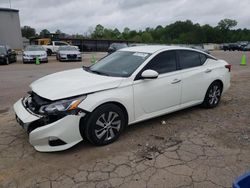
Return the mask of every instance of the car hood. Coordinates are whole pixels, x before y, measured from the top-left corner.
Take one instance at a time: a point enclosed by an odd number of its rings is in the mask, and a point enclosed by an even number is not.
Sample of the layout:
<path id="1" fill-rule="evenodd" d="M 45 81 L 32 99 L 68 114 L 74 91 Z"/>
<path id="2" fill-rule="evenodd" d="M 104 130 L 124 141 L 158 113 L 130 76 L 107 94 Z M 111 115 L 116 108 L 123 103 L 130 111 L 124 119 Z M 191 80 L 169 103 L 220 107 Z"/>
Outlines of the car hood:
<path id="1" fill-rule="evenodd" d="M 60 54 L 80 54 L 80 52 L 78 51 L 68 51 L 64 50 L 66 51 L 59 51 Z"/>
<path id="2" fill-rule="evenodd" d="M 86 71 L 81 68 L 77 68 L 79 69 L 74 69 L 60 72 L 49 75 L 39 79 L 31 84 L 30 86 L 33 92 L 44 98 L 51 100 L 56 100 L 70 97 L 80 95 L 86 94 L 103 90 L 111 89 L 119 86 L 121 82 L 124 78 L 118 77 L 112 77 L 99 75 L 92 73 Z"/>
<path id="3" fill-rule="evenodd" d="M 39 55 L 46 54 L 46 52 L 44 51 L 24 51 L 24 54 L 29 55 Z"/>

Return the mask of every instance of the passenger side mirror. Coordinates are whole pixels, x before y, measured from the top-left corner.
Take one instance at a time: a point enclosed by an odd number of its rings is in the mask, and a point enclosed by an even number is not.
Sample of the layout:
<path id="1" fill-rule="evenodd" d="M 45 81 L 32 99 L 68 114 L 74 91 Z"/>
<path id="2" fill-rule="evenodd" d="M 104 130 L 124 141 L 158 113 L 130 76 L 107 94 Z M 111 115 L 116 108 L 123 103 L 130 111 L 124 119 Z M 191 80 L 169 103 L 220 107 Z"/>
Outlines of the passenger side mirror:
<path id="1" fill-rule="evenodd" d="M 143 71 L 141 75 L 141 78 L 144 79 L 156 79 L 158 76 L 159 75 L 158 72 L 157 72 L 153 70 L 149 69 L 144 71 Z"/>

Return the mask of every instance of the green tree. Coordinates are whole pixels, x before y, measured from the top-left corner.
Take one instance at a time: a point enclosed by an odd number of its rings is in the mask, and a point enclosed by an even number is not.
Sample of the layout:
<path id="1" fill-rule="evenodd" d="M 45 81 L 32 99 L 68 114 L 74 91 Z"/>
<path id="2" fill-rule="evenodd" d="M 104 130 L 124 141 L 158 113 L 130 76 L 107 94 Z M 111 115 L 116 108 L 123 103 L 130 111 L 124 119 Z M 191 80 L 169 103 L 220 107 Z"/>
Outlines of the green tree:
<path id="1" fill-rule="evenodd" d="M 141 36 L 141 38 L 142 42 L 147 43 L 152 43 L 153 42 L 153 38 L 151 34 L 148 32 L 144 32 Z"/>
<path id="2" fill-rule="evenodd" d="M 65 38 L 66 37 L 66 33 L 62 32 L 61 30 L 57 29 L 55 33 L 59 35 L 59 38 Z M 78 35 L 77 33 L 76 35 Z"/>
<path id="3" fill-rule="evenodd" d="M 92 37 L 95 39 L 99 39 L 103 38 L 104 34 L 104 27 L 102 25 L 98 24 L 95 28 L 95 29 L 92 34 Z"/>
<path id="4" fill-rule="evenodd" d="M 224 30 L 228 30 L 236 26 L 237 25 L 237 21 L 236 20 L 228 19 L 224 19 L 222 20 L 218 23 L 218 25 L 219 29 Z"/>
<path id="5" fill-rule="evenodd" d="M 118 39 L 122 38 L 121 37 L 121 34 L 119 30 L 116 28 L 113 30 L 113 38 Z"/>
<path id="6" fill-rule="evenodd" d="M 41 36 L 39 37 L 47 37 L 48 34 L 50 34 L 50 31 L 46 29 L 42 29 L 44 30 L 41 30 L 39 35 Z"/>
<path id="7" fill-rule="evenodd" d="M 22 36 L 27 38 L 34 37 L 36 34 L 36 30 L 33 28 L 29 26 L 25 26 L 21 27 L 21 30 Z"/>
<path id="8" fill-rule="evenodd" d="M 218 23 L 217 29 L 218 27 L 219 31 L 219 32 L 221 36 L 222 41 L 224 42 L 228 42 L 232 41 L 232 36 L 230 32 L 231 31 L 229 30 L 237 25 L 237 21 L 235 20 L 228 19 L 224 19 L 222 20 Z"/>
<path id="9" fill-rule="evenodd" d="M 129 37 L 130 29 L 127 27 L 125 27 L 122 33 L 122 38 L 127 40 Z"/>

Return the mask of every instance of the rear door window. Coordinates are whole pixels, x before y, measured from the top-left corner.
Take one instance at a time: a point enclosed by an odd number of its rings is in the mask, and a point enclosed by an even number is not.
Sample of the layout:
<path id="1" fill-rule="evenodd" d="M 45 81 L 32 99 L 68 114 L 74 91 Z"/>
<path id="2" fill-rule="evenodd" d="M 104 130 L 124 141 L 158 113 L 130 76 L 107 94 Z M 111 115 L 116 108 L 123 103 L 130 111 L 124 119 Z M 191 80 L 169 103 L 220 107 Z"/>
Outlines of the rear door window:
<path id="1" fill-rule="evenodd" d="M 186 50 L 180 50 L 178 51 L 180 67 L 181 69 L 185 69 L 195 67 L 202 65 L 206 60 L 203 56 L 201 61 L 201 56 L 199 52 L 192 51 Z M 202 62 L 203 61 L 203 63 Z"/>
<path id="2" fill-rule="evenodd" d="M 204 64 L 206 62 L 207 58 L 208 57 L 204 54 L 200 53 L 200 56 L 201 64 Z"/>

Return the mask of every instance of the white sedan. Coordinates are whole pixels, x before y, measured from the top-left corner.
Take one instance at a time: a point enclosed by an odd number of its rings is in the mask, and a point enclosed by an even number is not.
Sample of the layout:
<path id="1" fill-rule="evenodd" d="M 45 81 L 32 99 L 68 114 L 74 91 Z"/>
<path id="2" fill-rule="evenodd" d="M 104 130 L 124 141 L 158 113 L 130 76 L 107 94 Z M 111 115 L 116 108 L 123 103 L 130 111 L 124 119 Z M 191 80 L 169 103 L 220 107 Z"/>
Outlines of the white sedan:
<path id="1" fill-rule="evenodd" d="M 66 46 L 60 46 L 58 49 L 56 58 L 58 59 L 56 60 L 63 61 L 81 61 L 82 59 L 81 53 L 80 52 L 78 48 L 74 46 L 69 46 L 70 45 Z"/>
<path id="2" fill-rule="evenodd" d="M 34 146 L 36 150 L 44 152 L 64 150 L 86 139 L 96 145 L 105 145 L 115 141 L 120 135 L 127 125 L 132 124 L 158 116 L 170 113 L 182 109 L 201 104 L 205 107 L 210 108 L 216 107 L 219 104 L 221 96 L 230 86 L 230 75 L 231 65 L 223 60 L 219 60 L 212 56 L 201 51 L 188 48 L 164 46 L 152 46 L 142 46 L 125 48 L 105 57 L 95 64 L 90 67 L 85 67 L 56 73 L 44 77 L 34 82 L 30 85 L 31 89 L 27 96 L 21 99 L 14 104 L 14 108 L 17 120 L 28 133 L 30 143 Z"/>
<path id="3" fill-rule="evenodd" d="M 27 63 L 34 62 L 32 63 L 36 62 L 37 58 L 38 58 L 40 62 L 44 62 L 47 63 L 48 61 L 47 53 L 45 49 L 42 46 L 38 45 L 28 45 L 30 46 L 26 46 L 23 52 L 23 63 Z"/>

